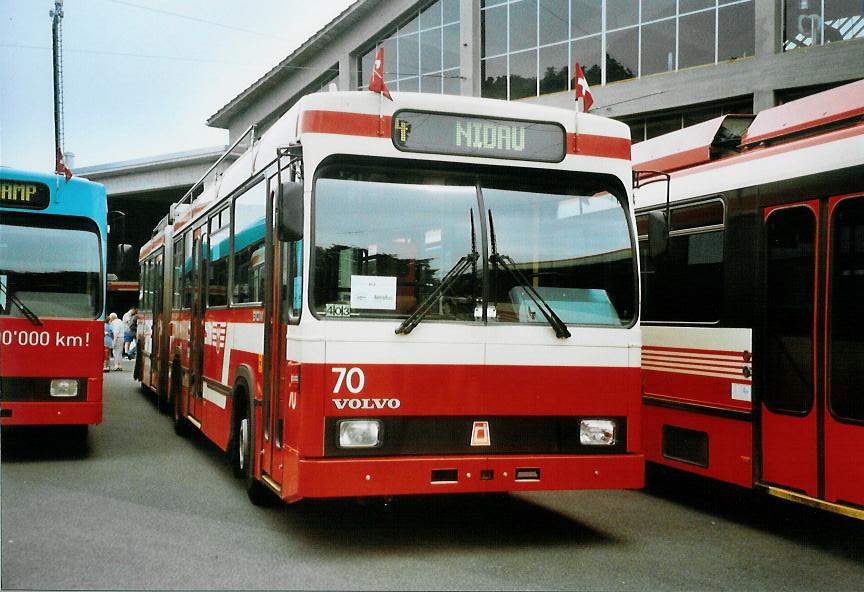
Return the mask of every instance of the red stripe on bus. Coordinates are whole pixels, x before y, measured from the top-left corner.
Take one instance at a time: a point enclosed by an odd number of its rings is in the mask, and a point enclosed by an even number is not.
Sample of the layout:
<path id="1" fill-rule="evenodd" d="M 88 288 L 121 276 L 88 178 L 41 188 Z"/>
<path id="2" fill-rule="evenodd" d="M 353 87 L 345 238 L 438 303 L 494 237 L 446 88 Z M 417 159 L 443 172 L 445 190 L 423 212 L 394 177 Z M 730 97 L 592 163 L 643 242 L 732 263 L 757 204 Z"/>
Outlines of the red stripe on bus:
<path id="1" fill-rule="evenodd" d="M 567 133 L 567 153 L 573 155 L 602 157 L 629 160 L 631 156 L 631 143 L 630 139 L 595 135 Z"/>
<path id="2" fill-rule="evenodd" d="M 386 115 L 381 116 L 366 114 L 332 111 L 311 110 L 302 113 L 298 133 L 322 133 L 368 137 L 391 138 L 391 117 Z M 630 160 L 631 143 L 629 139 L 595 135 L 567 133 L 567 154 Z"/>
<path id="3" fill-rule="evenodd" d="M 320 133 L 372 137 L 390 138 L 391 117 L 386 115 L 379 116 L 375 115 L 333 111 L 311 110 L 303 112 L 299 125 L 298 133 Z"/>
<path id="4" fill-rule="evenodd" d="M 702 349 L 681 348 L 643 345 L 643 353 L 660 352 L 685 353 L 715 355 L 743 356 L 743 351 L 716 350 Z"/>

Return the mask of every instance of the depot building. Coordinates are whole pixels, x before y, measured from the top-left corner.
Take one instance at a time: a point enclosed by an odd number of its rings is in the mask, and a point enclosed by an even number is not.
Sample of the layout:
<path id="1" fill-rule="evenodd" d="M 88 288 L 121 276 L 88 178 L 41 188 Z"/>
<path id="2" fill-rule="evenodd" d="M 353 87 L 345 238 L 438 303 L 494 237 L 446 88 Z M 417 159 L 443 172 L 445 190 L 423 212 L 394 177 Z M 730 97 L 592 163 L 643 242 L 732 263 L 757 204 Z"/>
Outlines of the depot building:
<path id="1" fill-rule="evenodd" d="M 216 106 L 206 125 L 229 130 L 229 144 L 241 138 L 251 125 L 258 136 L 304 95 L 317 91 L 366 89 L 379 46 L 384 48 L 384 80 L 391 93 L 417 92 L 486 97 L 574 108 L 574 63 L 579 63 L 590 85 L 594 101 L 591 113 L 626 121 L 637 142 L 728 113 L 752 113 L 864 77 L 864 3 L 859 0 L 433 0 L 358 0 L 225 106 Z M 90 167 L 75 172 L 106 185 L 110 203 L 121 203 L 149 228 L 165 213 L 171 196 L 181 197 L 216 158 L 211 150 L 202 151 L 213 159 L 205 163 L 200 154 L 186 154 Z M 137 281 L 137 270 L 128 264 L 117 269 L 120 280 Z M 134 253 L 148 237 L 142 233 L 131 240 Z"/>

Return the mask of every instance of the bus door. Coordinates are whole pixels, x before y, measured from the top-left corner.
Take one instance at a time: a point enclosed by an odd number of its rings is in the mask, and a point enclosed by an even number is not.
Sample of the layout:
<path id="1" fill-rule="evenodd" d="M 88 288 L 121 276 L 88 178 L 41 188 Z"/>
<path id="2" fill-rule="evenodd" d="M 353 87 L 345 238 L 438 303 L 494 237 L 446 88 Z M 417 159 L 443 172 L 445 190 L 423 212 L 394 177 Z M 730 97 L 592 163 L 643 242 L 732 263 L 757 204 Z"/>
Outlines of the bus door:
<path id="1" fill-rule="evenodd" d="M 265 450 L 262 471 L 279 485 L 285 498 L 297 490 L 297 464 L 299 460 L 299 431 L 300 363 L 288 359 L 287 341 L 291 327 L 299 324 L 302 299 L 302 262 L 303 240 L 290 241 L 282 240 L 277 230 L 275 197 L 280 190 L 277 177 L 273 177 L 270 182 L 267 226 L 269 230 L 267 247 L 269 266 L 265 271 L 272 280 L 270 299 L 267 303 L 266 318 L 271 319 L 268 336 L 265 340 L 265 372 L 271 372 L 266 378 L 269 386 L 264 405 L 265 429 Z M 283 180 L 288 174 L 283 170 Z"/>
<path id="2" fill-rule="evenodd" d="M 864 464 L 860 461 L 864 443 L 864 393 L 861 386 L 864 382 L 864 323 L 861 308 L 864 297 L 864 195 L 833 197 L 828 202 L 828 224 L 826 274 L 826 309 L 824 313 L 824 351 L 826 402 L 824 413 L 824 496 L 826 501 L 864 506 Z"/>
<path id="3" fill-rule="evenodd" d="M 819 201 L 811 201 L 765 209 L 765 225 L 764 312 L 762 322 L 762 350 L 754 353 L 754 364 L 761 389 L 761 480 L 768 485 L 775 485 L 814 497 L 818 496 L 817 461 L 817 420 L 820 413 L 816 403 L 818 392 L 816 354 L 818 279 L 817 269 L 819 218 Z"/>
<path id="4" fill-rule="evenodd" d="M 860 306 L 864 298 L 864 196 L 844 196 L 765 209 L 765 300 L 760 351 L 756 352 L 754 364 L 761 389 L 761 483 L 830 502 L 864 504 L 864 468 L 858 460 L 864 445 L 864 398 L 859 387 L 864 379 L 864 352 Z"/>
<path id="5" fill-rule="evenodd" d="M 191 286 L 192 293 L 190 326 L 189 333 L 190 342 L 189 355 L 189 386 L 188 409 L 189 415 L 200 421 L 203 410 L 202 388 L 203 380 L 204 346 L 204 313 L 206 290 L 206 274 L 204 270 L 204 260 L 207 249 L 206 224 L 193 231 Z"/>
<path id="6" fill-rule="evenodd" d="M 153 291 L 152 299 L 151 324 L 150 330 L 149 349 L 143 359 L 149 361 L 149 367 L 144 371 L 150 374 L 146 380 L 142 377 L 142 382 L 160 390 L 160 360 L 164 355 L 164 349 L 161 344 L 163 329 L 163 296 L 164 292 L 163 279 L 163 266 L 164 252 L 160 252 L 153 260 L 151 264 L 150 274 L 153 279 L 151 283 Z"/>
<path id="7" fill-rule="evenodd" d="M 274 240 L 274 223 L 275 193 L 278 189 L 279 176 L 277 175 L 268 180 L 265 228 L 265 258 L 264 269 L 265 279 L 264 318 L 272 321 L 265 324 L 264 353 L 264 392 L 262 412 L 263 438 L 262 476 L 281 488 L 283 461 L 282 423 L 280 420 L 282 405 L 282 390 L 280 386 L 282 375 L 280 360 L 284 345 L 284 323 L 281 318 L 281 283 L 274 276 L 274 269 L 280 269 L 278 241 Z"/>

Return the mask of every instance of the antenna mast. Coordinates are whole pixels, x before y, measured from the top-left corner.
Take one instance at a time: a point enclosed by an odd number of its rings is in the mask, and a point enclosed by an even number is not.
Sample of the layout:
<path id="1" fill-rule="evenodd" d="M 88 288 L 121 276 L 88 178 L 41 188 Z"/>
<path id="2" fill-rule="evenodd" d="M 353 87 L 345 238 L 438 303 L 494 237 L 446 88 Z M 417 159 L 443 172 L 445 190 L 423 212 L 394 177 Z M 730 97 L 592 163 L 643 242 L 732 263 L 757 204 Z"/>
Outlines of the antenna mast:
<path id="1" fill-rule="evenodd" d="M 52 30 L 53 48 L 54 105 L 55 143 L 55 152 L 62 155 L 64 147 L 63 112 L 63 93 L 62 36 L 63 0 L 55 0 L 54 10 L 48 12 L 53 20 Z"/>

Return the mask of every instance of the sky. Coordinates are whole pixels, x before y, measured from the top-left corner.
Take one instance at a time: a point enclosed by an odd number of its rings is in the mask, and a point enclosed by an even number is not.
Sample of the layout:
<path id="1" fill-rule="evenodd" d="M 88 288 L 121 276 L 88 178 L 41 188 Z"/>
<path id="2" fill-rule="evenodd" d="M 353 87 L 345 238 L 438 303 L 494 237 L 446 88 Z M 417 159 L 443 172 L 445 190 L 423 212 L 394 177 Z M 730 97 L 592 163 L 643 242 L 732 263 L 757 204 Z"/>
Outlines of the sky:
<path id="1" fill-rule="evenodd" d="M 65 0 L 62 24 L 65 150 L 75 153 L 74 167 L 85 167 L 227 144 L 228 131 L 206 127 L 205 121 L 352 4 L 355 0 Z M 55 0 L 0 0 L 0 165 L 40 171 L 54 170 L 54 127 L 51 11 Z"/>

